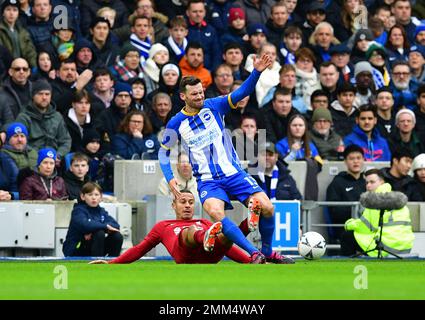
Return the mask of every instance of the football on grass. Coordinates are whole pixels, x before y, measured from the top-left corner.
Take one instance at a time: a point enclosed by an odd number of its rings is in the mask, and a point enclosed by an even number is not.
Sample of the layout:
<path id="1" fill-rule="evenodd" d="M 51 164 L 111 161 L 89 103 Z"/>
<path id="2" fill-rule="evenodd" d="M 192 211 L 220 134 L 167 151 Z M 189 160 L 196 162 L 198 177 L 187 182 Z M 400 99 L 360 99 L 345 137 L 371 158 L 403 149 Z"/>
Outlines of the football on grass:
<path id="1" fill-rule="evenodd" d="M 326 242 L 322 235 L 316 232 L 308 232 L 303 234 L 298 244 L 298 250 L 300 255 L 309 260 L 318 259 L 323 256 L 326 250 Z"/>

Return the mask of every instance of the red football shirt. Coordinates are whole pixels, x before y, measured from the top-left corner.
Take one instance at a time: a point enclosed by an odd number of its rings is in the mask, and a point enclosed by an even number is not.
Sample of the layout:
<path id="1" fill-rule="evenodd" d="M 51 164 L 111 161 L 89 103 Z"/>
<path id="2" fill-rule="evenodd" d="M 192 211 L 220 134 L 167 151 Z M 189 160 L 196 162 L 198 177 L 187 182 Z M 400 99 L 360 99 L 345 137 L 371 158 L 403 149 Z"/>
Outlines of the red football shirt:
<path id="1" fill-rule="evenodd" d="M 110 263 L 129 263 L 137 260 L 143 256 L 153 248 L 161 243 L 165 246 L 167 250 L 177 263 L 217 263 L 226 255 L 230 258 L 238 262 L 245 263 L 249 263 L 250 259 L 246 253 L 233 245 L 232 247 L 224 246 L 220 241 L 216 241 L 213 252 L 206 252 L 202 245 L 192 248 L 185 246 L 180 238 L 180 234 L 183 229 L 194 225 L 201 230 L 207 230 L 213 224 L 209 220 L 203 219 L 197 220 L 165 220 L 156 224 L 145 238 L 137 245 L 129 249 L 117 258 L 113 259 Z"/>

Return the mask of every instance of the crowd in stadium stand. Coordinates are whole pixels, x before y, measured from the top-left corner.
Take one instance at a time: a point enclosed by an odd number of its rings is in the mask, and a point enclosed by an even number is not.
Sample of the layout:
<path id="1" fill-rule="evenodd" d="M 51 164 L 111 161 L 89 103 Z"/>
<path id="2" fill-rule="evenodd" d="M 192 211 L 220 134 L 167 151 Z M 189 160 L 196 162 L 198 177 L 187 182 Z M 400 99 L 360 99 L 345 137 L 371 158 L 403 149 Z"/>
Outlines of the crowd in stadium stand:
<path id="1" fill-rule="evenodd" d="M 240 102 L 239 109 L 231 111 L 225 118 L 226 127 L 234 132 L 233 142 L 240 158 L 253 164 L 261 160 L 265 169 L 255 177 L 273 199 L 300 199 L 301 195 L 287 169 L 289 161 L 307 160 L 321 165 L 325 161 L 348 161 L 343 149 L 351 145 L 359 146 L 366 161 L 391 161 L 391 167 L 383 173 L 395 189 L 408 193 L 411 188 L 422 191 L 409 201 L 425 201 L 425 2 L 417 0 L 105 0 L 0 0 L 1 11 L 0 24 L 0 200 L 20 199 L 75 199 L 84 182 L 96 181 L 107 191 L 113 193 L 113 168 L 115 159 L 156 159 L 163 131 L 169 120 L 185 106 L 179 95 L 179 82 L 183 76 L 193 75 L 201 79 L 207 98 L 226 95 L 239 87 L 252 71 L 254 54 L 268 53 L 274 63 L 262 74 L 252 95 Z M 191 175 L 185 172 L 186 157 L 179 156 L 180 184 L 186 188 L 194 188 Z M 258 131 L 265 128 L 267 140 L 266 154 L 259 154 Z M 347 164 L 348 172 L 356 181 L 362 178 Z M 55 160 L 53 168 L 45 164 L 46 158 Z M 408 175 L 413 160 L 414 178 Z M 162 194 L 167 194 L 166 186 L 162 184 Z"/>

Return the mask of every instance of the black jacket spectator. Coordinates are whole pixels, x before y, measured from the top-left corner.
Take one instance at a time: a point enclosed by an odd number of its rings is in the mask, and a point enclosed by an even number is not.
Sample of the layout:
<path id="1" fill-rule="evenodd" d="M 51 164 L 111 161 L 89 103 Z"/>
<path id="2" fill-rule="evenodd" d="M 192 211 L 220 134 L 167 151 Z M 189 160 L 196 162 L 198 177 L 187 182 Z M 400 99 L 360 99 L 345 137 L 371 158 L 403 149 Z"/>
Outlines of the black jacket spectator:
<path id="1" fill-rule="evenodd" d="M 71 171 L 67 170 L 63 175 L 63 179 L 64 179 L 67 191 L 69 196 L 68 200 L 80 199 L 80 193 L 81 189 L 85 183 L 89 181 L 89 179 L 88 175 L 85 176 L 83 181 L 77 178 Z"/>
<path id="2" fill-rule="evenodd" d="M 63 81 L 58 77 L 51 83 L 53 89 L 52 94 L 52 100 L 56 106 L 56 110 L 66 117 L 68 111 L 71 106 L 71 102 L 74 95 L 76 91 L 74 84 L 69 84 Z"/>
<path id="3" fill-rule="evenodd" d="M 95 120 L 93 124 L 95 128 L 101 137 L 101 149 L 103 154 L 109 152 L 111 147 L 110 144 L 114 135 L 117 133 L 118 127 L 120 123 L 131 109 L 129 109 L 126 113 L 122 113 L 120 109 L 116 106 L 114 102 L 112 102 L 111 106 L 107 109 L 102 112 Z"/>
<path id="4" fill-rule="evenodd" d="M 13 119 L 12 120 L 16 118 L 19 113 L 24 110 L 26 106 L 30 103 L 32 98 L 31 95 L 32 88 L 32 84 L 29 80 L 25 86 L 21 86 L 14 84 L 10 77 L 7 77 L 4 81 L 3 86 L 0 90 L 0 100 L 1 118 L 3 121 L 6 116 L 9 122 L 10 116 L 8 118 L 7 108 L 11 111 Z"/>
<path id="5" fill-rule="evenodd" d="M 265 113 L 266 125 L 266 129 L 267 139 L 275 143 L 287 136 L 287 128 L 289 119 L 294 115 L 300 113 L 296 109 L 292 107 L 291 110 L 287 116 L 280 116 L 275 112 L 271 106 Z"/>
<path id="6" fill-rule="evenodd" d="M 88 35 L 90 26 L 92 21 L 96 16 L 97 11 L 101 8 L 107 6 L 117 11 L 116 15 L 114 27 L 117 28 L 122 26 L 128 24 L 128 18 L 129 14 L 127 8 L 121 0 L 83 0 L 80 9 L 81 13 L 81 29 L 83 34 Z"/>
<path id="7" fill-rule="evenodd" d="M 409 175 L 399 178 L 394 177 L 390 172 L 390 168 L 384 168 L 381 170 L 386 182 L 388 182 L 391 186 L 393 191 L 399 191 L 403 193 L 407 196 L 409 201 L 422 201 L 422 197 L 416 188 L 416 183 L 414 179 Z"/>
<path id="8" fill-rule="evenodd" d="M 349 201 L 359 201 L 360 195 L 366 191 L 366 183 L 362 174 L 359 179 L 357 179 L 347 172 L 343 171 L 338 174 L 327 187 L 326 196 L 326 201 L 336 201 L 340 202 Z M 332 224 L 344 224 L 347 220 L 351 218 L 351 206 L 344 207 L 338 206 L 340 207 L 328 207 L 329 218 L 330 218 Z M 334 228 L 331 237 L 335 239 L 339 239 L 343 228 Z"/>

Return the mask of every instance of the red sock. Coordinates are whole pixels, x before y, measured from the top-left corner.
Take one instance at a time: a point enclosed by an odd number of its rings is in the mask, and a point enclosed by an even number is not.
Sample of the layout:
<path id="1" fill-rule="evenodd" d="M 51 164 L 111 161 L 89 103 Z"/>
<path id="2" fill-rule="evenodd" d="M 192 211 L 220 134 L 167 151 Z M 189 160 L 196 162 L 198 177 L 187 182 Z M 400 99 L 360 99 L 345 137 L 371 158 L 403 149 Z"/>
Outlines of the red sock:
<path id="1" fill-rule="evenodd" d="M 195 242 L 202 244 L 203 244 L 205 234 L 205 230 L 199 230 L 194 233 L 194 238 Z"/>
<path id="2" fill-rule="evenodd" d="M 245 219 L 240 223 L 239 228 L 245 236 L 249 235 L 250 232 L 248 226 L 248 220 L 247 218 Z"/>

